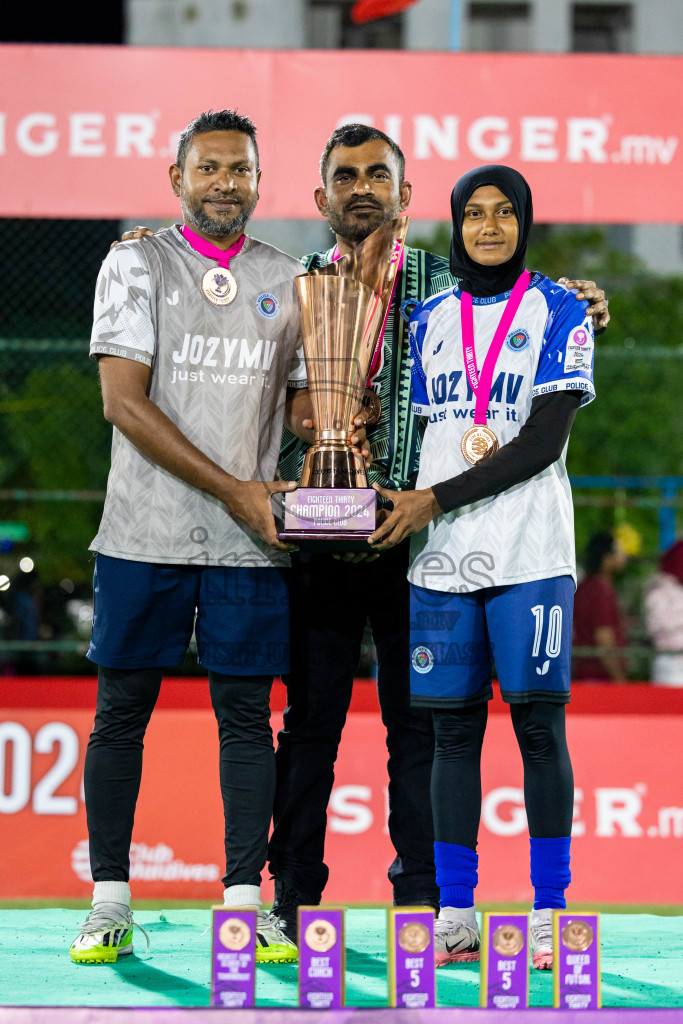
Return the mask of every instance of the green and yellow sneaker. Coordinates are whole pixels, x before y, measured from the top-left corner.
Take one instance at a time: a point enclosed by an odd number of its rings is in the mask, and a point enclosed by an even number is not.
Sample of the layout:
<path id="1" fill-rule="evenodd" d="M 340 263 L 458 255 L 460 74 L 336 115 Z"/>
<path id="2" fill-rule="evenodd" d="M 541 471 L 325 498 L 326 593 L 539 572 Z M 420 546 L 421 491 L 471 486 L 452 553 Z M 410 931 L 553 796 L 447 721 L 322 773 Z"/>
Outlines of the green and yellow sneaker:
<path id="1" fill-rule="evenodd" d="M 72 961 L 81 964 L 115 963 L 119 955 L 123 956 L 133 953 L 132 935 L 134 927 L 138 927 L 145 935 L 149 948 L 149 939 L 146 932 L 138 925 L 134 925 L 132 912 L 120 904 L 110 903 L 100 903 L 91 911 L 81 929 L 80 933 L 71 946 L 69 952 Z"/>
<path id="2" fill-rule="evenodd" d="M 289 939 L 282 928 L 282 923 L 276 914 L 263 911 L 259 911 L 257 916 L 256 953 L 256 963 L 295 963 L 298 959 L 298 950 L 296 944 Z"/>

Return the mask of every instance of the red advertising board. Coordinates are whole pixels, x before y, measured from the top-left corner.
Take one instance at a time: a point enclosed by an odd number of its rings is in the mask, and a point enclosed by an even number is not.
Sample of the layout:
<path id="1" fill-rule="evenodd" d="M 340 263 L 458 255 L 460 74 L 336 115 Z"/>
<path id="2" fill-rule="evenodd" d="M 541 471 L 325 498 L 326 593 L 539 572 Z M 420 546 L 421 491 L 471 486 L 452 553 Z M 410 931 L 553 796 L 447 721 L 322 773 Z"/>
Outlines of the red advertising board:
<path id="1" fill-rule="evenodd" d="M 126 47 L 0 45 L 0 217 L 175 218 L 179 211 L 165 175 L 180 131 L 201 109 L 235 107 L 257 122 L 263 172 L 258 216 L 265 218 L 317 218 L 312 199 L 320 153 L 331 130 L 348 120 L 371 123 L 396 139 L 407 154 L 407 177 L 414 182 L 412 218 L 449 220 L 449 193 L 458 176 L 471 167 L 491 162 L 511 164 L 523 172 L 531 183 L 538 222 L 587 223 L 683 222 L 681 106 L 672 100 L 683 91 L 683 57 L 338 51 L 199 50 Z"/>
<path id="2" fill-rule="evenodd" d="M 577 710 L 569 710 L 569 735 L 576 785 L 571 901 L 587 903 L 683 903 L 683 880 L 680 870 L 683 817 L 681 732 L 680 695 L 650 687 L 595 687 L 597 698 L 586 701 L 577 685 Z M 82 788 L 83 759 L 93 713 L 91 708 L 68 706 L 74 701 L 54 701 L 55 707 L 36 707 L 37 684 L 25 686 L 28 706 L 6 707 L 0 714 L 0 822 L 3 869 L 0 873 L 0 899 L 87 897 L 91 889 Z M 132 887 L 136 898 L 219 899 L 223 869 L 222 824 L 215 720 L 209 709 L 205 683 L 193 682 L 192 700 L 161 700 L 149 727 L 131 860 Z M 386 750 L 382 725 L 371 694 L 352 707 L 344 734 L 328 816 L 327 861 L 331 870 L 326 896 L 330 901 L 355 902 L 391 901 L 386 871 L 393 855 L 386 828 Z M 531 896 L 521 760 L 507 712 L 497 699 L 488 723 L 484 755 L 482 824 L 480 834 L 480 902 L 529 901 Z M 628 706 L 630 688 L 643 691 L 639 704 Z M 614 712 L 590 712 L 602 702 L 614 704 Z M 271 882 L 265 882 L 264 899 L 272 895 Z M 281 712 L 274 711 L 273 725 L 279 727 Z M 280 692 L 273 703 L 283 706 Z M 82 688 L 92 695 L 93 685 Z"/>

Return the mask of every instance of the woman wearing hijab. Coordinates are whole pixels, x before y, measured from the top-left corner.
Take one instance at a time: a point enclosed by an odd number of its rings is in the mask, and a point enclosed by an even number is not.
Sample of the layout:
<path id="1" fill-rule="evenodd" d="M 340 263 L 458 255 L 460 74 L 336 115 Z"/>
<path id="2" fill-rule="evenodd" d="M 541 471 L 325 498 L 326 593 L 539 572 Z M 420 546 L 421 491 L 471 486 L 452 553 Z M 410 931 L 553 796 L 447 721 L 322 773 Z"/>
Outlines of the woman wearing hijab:
<path id="1" fill-rule="evenodd" d="M 532 220 L 532 197 L 526 180 L 514 169 L 493 164 L 465 174 L 453 188 L 451 270 L 463 283 L 421 303 L 411 317 L 413 411 L 428 418 L 415 491 L 395 492 L 377 488 L 395 507 L 370 540 L 376 550 L 384 550 L 411 533 L 411 691 L 413 705 L 433 708 L 436 742 L 432 782 L 436 866 L 441 908 L 435 929 L 436 965 L 479 959 L 479 935 L 474 905 L 478 863 L 476 850 L 481 807 L 481 756 L 494 661 L 503 699 L 509 706 L 524 765 L 524 794 L 530 834 L 531 877 L 534 890 L 530 935 L 534 968 L 552 968 L 552 910 L 565 907 L 574 789 L 565 731 L 565 705 L 569 698 L 572 601 L 576 579 L 571 495 L 565 465 L 566 444 L 577 409 L 592 399 L 593 328 L 584 301 L 542 275 L 525 270 L 526 247 Z"/>

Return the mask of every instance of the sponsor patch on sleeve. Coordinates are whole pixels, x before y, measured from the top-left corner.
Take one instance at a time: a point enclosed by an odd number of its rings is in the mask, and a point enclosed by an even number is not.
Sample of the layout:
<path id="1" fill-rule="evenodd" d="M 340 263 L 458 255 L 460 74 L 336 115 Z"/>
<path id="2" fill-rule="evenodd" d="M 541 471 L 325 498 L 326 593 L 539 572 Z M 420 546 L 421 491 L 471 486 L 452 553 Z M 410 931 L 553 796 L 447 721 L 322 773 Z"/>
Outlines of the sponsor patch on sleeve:
<path id="1" fill-rule="evenodd" d="M 590 371 L 592 363 L 594 343 L 592 333 L 589 327 L 585 321 L 583 325 L 573 328 L 568 337 L 564 365 L 564 373 L 578 370 Z"/>

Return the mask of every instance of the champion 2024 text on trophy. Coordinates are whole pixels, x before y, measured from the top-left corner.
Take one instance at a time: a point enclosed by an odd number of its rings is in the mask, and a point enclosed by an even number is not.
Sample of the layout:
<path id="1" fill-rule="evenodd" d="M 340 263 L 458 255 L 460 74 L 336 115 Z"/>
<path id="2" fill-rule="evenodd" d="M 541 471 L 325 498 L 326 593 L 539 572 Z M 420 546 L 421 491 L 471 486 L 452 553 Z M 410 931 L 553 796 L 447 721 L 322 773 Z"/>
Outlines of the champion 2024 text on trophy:
<path id="1" fill-rule="evenodd" d="M 402 261 L 408 218 L 402 216 L 379 227 L 350 253 L 324 267 L 310 271 L 296 280 L 302 311 L 302 332 L 309 391 L 313 407 L 315 438 L 305 457 L 298 490 L 284 495 L 284 529 L 279 531 L 279 538 L 300 545 L 303 540 L 313 550 L 333 549 L 350 550 L 363 548 L 376 526 L 376 493 L 368 484 L 362 453 L 348 442 L 354 419 L 364 408 L 368 426 L 377 421 L 381 413 L 380 399 L 371 384 L 381 368 L 381 349 L 384 328 Z"/>

